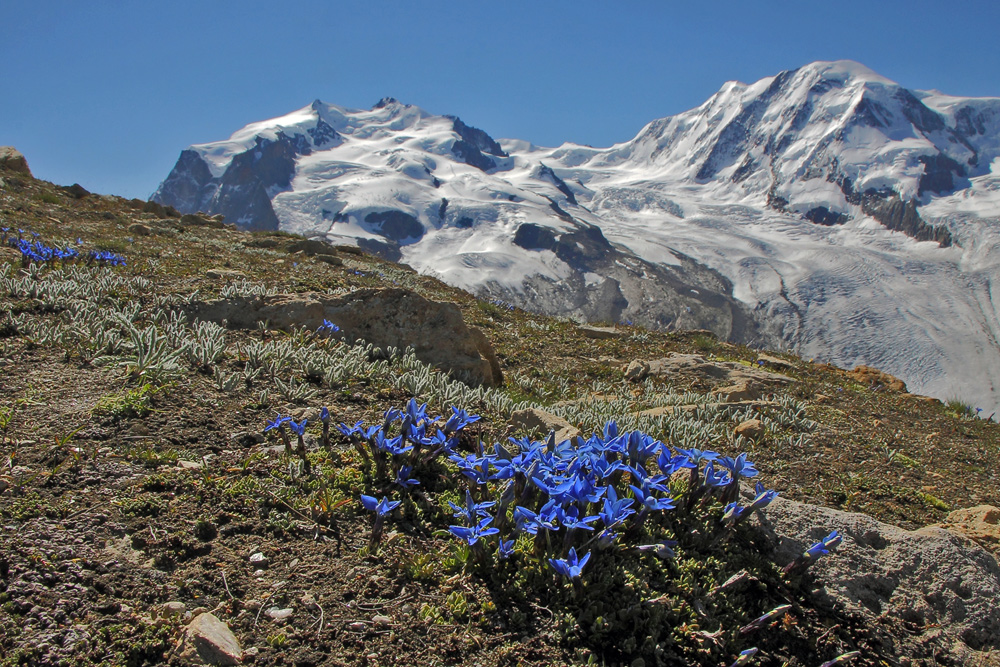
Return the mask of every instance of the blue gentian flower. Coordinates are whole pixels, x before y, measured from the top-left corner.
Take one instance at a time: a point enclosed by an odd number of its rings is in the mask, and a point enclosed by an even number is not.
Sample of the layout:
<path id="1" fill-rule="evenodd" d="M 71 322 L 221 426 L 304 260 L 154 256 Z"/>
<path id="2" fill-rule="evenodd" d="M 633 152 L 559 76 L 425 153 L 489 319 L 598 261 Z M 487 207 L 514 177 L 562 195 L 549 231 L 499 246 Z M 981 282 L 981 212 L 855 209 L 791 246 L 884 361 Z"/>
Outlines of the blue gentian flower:
<path id="1" fill-rule="evenodd" d="M 567 559 L 558 559 L 550 558 L 548 563 L 560 574 L 571 579 L 576 579 L 580 577 L 583 569 L 591 556 L 590 552 L 586 553 L 582 558 L 578 558 L 575 548 L 570 547 Z"/>
<path id="2" fill-rule="evenodd" d="M 297 423 L 289 418 L 288 421 L 289 427 L 293 432 L 299 436 L 303 436 L 305 432 L 305 428 L 308 420 L 303 419 L 301 423 Z"/>
<path id="3" fill-rule="evenodd" d="M 513 555 L 514 551 L 515 540 L 512 539 L 505 541 L 501 539 L 498 545 L 498 550 L 497 554 L 500 559 L 506 559 Z"/>
<path id="4" fill-rule="evenodd" d="M 496 501 L 485 501 L 478 504 L 474 501 L 470 492 L 466 490 L 465 507 L 462 507 L 450 501 L 448 505 L 456 512 L 452 515 L 456 518 L 464 518 L 470 525 L 476 523 L 480 517 L 490 516 L 488 510 L 496 505 Z"/>
<path id="5" fill-rule="evenodd" d="M 404 488 L 409 488 L 420 484 L 419 480 L 410 477 L 412 470 L 412 466 L 409 465 L 401 466 L 394 483 Z"/>
<path id="6" fill-rule="evenodd" d="M 401 504 L 401 501 L 390 501 L 385 496 L 380 502 L 374 497 L 362 494 L 360 497 L 363 505 L 367 510 L 375 512 L 379 517 L 383 517 L 389 514 Z"/>
<path id="7" fill-rule="evenodd" d="M 749 478 L 753 477 L 759 474 L 752 462 L 747 461 L 747 457 L 746 453 L 741 453 L 734 459 L 730 457 L 719 457 L 718 464 L 730 471 L 735 479 L 739 479 L 740 477 Z"/>
<path id="8" fill-rule="evenodd" d="M 480 416 L 470 414 L 463 409 L 452 407 L 453 415 L 447 421 L 443 429 L 446 434 L 450 434 L 460 430 L 467 426 L 480 420 Z"/>
<path id="9" fill-rule="evenodd" d="M 268 422 L 264 430 L 265 432 L 274 429 L 279 429 L 284 423 L 293 421 L 290 416 L 282 417 L 279 412 L 272 422 Z"/>
<path id="10" fill-rule="evenodd" d="M 492 517 L 485 517 L 474 526 L 469 527 L 453 525 L 449 526 L 449 531 L 457 537 L 467 542 L 468 546 L 473 546 L 481 539 L 500 532 L 496 527 L 488 527 L 492 521 Z"/>
<path id="11" fill-rule="evenodd" d="M 643 511 L 657 511 L 674 509 L 676 506 L 672 498 L 668 497 L 662 498 L 656 498 L 642 489 L 631 484 L 630 487 L 633 491 L 635 498 L 638 502 L 643 507 Z"/>

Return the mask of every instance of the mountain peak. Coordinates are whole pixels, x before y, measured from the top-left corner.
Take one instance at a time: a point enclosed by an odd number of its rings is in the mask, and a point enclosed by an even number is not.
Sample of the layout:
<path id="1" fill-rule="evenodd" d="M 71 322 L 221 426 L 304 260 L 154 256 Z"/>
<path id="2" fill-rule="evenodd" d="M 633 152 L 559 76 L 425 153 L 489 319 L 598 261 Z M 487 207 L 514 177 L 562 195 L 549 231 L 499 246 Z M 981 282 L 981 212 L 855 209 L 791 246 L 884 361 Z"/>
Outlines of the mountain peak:
<path id="1" fill-rule="evenodd" d="M 843 82 L 858 81 L 891 85 L 899 85 L 893 81 L 883 76 L 866 66 L 858 62 L 850 60 L 838 60 L 834 61 L 816 61 L 802 67 L 798 71 L 805 73 L 814 73 L 818 78 L 826 80 L 834 80 Z"/>
<path id="2" fill-rule="evenodd" d="M 388 96 L 380 99 L 372 108 L 372 110 L 381 109 L 391 105 L 396 105 L 400 104 L 398 100 L 393 97 Z"/>

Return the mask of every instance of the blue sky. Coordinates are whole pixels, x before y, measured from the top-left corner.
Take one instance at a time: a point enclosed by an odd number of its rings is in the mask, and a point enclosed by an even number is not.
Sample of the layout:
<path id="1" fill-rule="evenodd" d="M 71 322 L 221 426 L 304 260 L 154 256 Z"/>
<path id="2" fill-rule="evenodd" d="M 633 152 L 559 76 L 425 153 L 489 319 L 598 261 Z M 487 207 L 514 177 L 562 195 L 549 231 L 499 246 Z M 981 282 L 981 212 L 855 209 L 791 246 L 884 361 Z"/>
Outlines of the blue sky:
<path id="1" fill-rule="evenodd" d="M 633 137 L 646 122 L 697 106 L 728 80 L 752 81 L 817 60 L 853 59 L 906 86 L 971 96 L 1000 96 L 1000 2 L 980 0 L 947 4 L 922 0 L 811 2 L 774 0 L 693 2 L 645 1 L 600 2 L 551 0 L 451 1 L 270 2 L 213 0 L 153 2 L 10 1 L 0 4 L 0 145 L 14 145 L 25 153 L 36 176 L 62 184 L 77 182 L 94 191 L 147 198 L 187 145 L 226 138 L 245 124 L 286 113 L 316 100 L 365 109 L 386 94 L 438 114 L 454 114 L 497 137 L 516 137 L 546 146 L 568 141 L 604 146 Z"/>

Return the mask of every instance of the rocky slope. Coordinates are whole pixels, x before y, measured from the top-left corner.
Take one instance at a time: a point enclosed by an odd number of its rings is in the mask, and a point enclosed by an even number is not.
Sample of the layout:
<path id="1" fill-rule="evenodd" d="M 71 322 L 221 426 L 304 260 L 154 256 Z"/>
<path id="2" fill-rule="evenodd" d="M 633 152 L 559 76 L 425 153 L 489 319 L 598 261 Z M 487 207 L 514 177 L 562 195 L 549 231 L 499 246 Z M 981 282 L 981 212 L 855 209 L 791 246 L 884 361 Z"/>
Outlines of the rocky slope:
<path id="1" fill-rule="evenodd" d="M 1000 454 L 996 423 L 907 392 L 904 384 L 870 367 L 851 371 L 717 341 L 703 332 L 653 332 L 635 326 L 585 327 L 484 301 L 349 246 L 323 246 L 283 232 L 243 232 L 212 219 L 34 180 L 27 171 L 0 167 L 0 535 L 0 667 L 31 665 L 354 664 L 589 664 L 720 665 L 754 649 L 757 665 L 816 664 L 857 653 L 851 665 L 995 664 L 998 647 L 997 489 L 992 464 Z M 671 448 L 710 448 L 724 457 L 746 452 L 760 482 L 781 494 L 761 514 L 731 527 L 716 492 L 690 483 L 690 473 L 661 480 L 678 507 L 623 523 L 618 547 L 600 548 L 564 514 L 553 540 L 519 537 L 506 561 L 489 535 L 486 563 L 448 531 L 469 484 L 459 475 L 456 461 L 472 461 L 478 452 L 521 451 L 552 426 L 599 437 L 610 418 L 623 430 L 640 429 Z M 481 416 L 457 443 L 462 456 L 418 462 L 410 471 L 420 485 L 392 483 L 335 427 L 326 443 L 322 407 L 336 424 L 386 424 L 413 396 L 441 416 L 458 407 Z M 575 583 L 558 579 L 547 558 L 564 556 L 567 543 L 593 556 Z M 377 521 L 358 499 L 363 492 L 403 503 L 383 519 L 382 541 L 373 540 Z M 836 529 L 841 543 L 809 568 L 782 570 Z M 273 427 L 277 414 L 292 418 L 302 434 L 301 449 L 289 450 Z M 31 260 L 38 246 L 76 249 L 76 256 Z M 501 498 L 505 479 L 472 485 L 485 498 Z M 620 482 L 621 499 L 633 504 L 638 469 Z M 456 381 L 437 369 L 469 378 L 470 363 L 481 370 L 479 388 Z M 380 350 L 351 342 L 357 333 L 385 336 Z M 445 341 L 405 355 L 389 349 L 415 341 Z M 545 448 L 547 458 L 588 451 L 576 444 Z M 92 253 L 115 253 L 125 264 L 88 260 Z M 629 437 L 630 459 L 647 445 Z M 739 506 L 753 501 L 747 486 Z"/>
<path id="2" fill-rule="evenodd" d="M 246 126 L 227 141 L 189 147 L 153 198 L 182 210 L 221 213 L 244 228 L 288 230 L 338 242 L 352 242 L 476 293 L 542 312 L 593 320 L 630 321 L 652 327 L 707 328 L 728 339 L 786 346 L 845 365 L 869 362 L 901 376 L 915 389 L 944 398 L 961 397 L 992 410 L 1000 404 L 994 391 L 1000 380 L 999 325 L 991 294 L 996 268 L 1000 201 L 993 166 L 1000 152 L 1000 100 L 959 98 L 905 89 L 854 62 L 816 63 L 750 84 L 731 82 L 698 108 L 648 124 L 633 140 L 604 149 L 570 144 L 548 149 L 515 140 L 498 141 L 454 117 L 437 116 L 387 97 L 370 110 L 353 110 L 317 102 L 287 116 Z"/>

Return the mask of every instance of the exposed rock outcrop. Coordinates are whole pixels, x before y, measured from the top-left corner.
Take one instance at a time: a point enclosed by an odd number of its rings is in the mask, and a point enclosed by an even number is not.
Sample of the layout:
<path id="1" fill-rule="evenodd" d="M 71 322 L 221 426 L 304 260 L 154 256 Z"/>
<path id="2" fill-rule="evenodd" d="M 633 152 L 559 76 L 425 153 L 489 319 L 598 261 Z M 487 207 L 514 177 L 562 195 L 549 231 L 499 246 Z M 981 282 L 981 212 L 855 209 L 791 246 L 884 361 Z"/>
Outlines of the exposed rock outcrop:
<path id="1" fill-rule="evenodd" d="M 950 513 L 939 527 L 946 529 L 974 540 L 995 553 L 1000 554 L 1000 509 L 990 505 L 982 505 L 974 507 L 957 510 Z"/>
<path id="2" fill-rule="evenodd" d="M 886 387 L 894 391 L 905 393 L 907 390 L 905 383 L 901 380 L 889 374 L 874 368 L 862 364 L 847 374 L 860 383 L 867 386 L 877 386 Z"/>
<path id="3" fill-rule="evenodd" d="M 25 156 L 12 146 L 0 146 L 0 169 L 3 169 L 31 176 L 31 172 L 28 166 Z"/>
<path id="4" fill-rule="evenodd" d="M 744 365 L 736 362 L 708 361 L 702 355 L 673 353 L 666 357 L 642 362 L 647 368 L 645 376 L 669 376 L 684 374 L 732 382 L 766 382 L 785 385 L 792 380 L 788 376 Z M 736 387 L 727 387 L 718 391 L 728 393 L 729 389 L 737 393 Z"/>
<path id="5" fill-rule="evenodd" d="M 563 418 L 536 408 L 530 408 L 525 410 L 517 411 L 511 415 L 509 425 L 516 431 L 542 438 L 547 437 L 550 432 L 555 432 L 555 441 L 558 443 L 581 435 L 581 431 Z"/>
<path id="6" fill-rule="evenodd" d="M 896 655 L 932 655 L 952 661 L 934 664 L 972 664 L 973 652 L 1000 650 L 1000 567 L 993 556 L 975 543 L 934 526 L 910 532 L 865 516 L 778 498 L 765 511 L 761 523 L 777 541 L 776 559 L 780 566 L 791 561 L 835 529 L 844 537 L 837 551 L 809 568 L 807 576 L 815 577 L 815 603 L 860 617 L 895 647 Z M 917 628 L 914 632 L 898 632 L 899 627 Z"/>
<path id="7" fill-rule="evenodd" d="M 282 329 L 301 327 L 315 329 L 326 319 L 339 326 L 343 336 L 349 340 L 363 340 L 383 349 L 390 347 L 401 349 L 413 347 L 418 359 L 448 372 L 470 384 L 492 386 L 503 383 L 499 363 L 487 338 L 466 325 L 456 304 L 430 301 L 412 291 L 401 289 L 367 289 L 336 297 L 313 293 L 276 295 L 264 297 L 236 297 L 192 304 L 189 314 L 200 319 L 220 323 L 224 320 L 233 328 L 256 328 L 258 322 L 268 321 L 271 327 Z"/>

